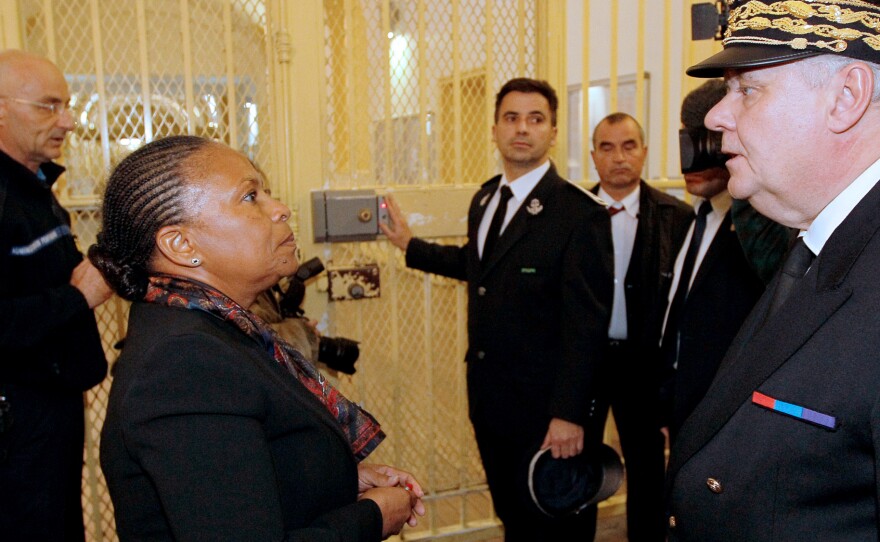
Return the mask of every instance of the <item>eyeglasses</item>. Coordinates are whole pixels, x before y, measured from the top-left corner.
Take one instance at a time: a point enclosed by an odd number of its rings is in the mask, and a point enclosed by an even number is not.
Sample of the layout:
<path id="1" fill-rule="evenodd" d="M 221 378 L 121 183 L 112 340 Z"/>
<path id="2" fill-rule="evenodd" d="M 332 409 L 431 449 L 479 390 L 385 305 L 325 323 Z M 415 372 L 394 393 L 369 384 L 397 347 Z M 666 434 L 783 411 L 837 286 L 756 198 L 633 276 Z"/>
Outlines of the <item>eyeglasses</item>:
<path id="1" fill-rule="evenodd" d="M 56 102 L 48 103 L 12 97 L 3 97 L 6 99 L 19 103 L 29 105 L 40 108 L 49 112 L 54 116 L 59 115 L 65 111 L 70 111 L 72 100 L 69 100 L 65 102 Z"/>

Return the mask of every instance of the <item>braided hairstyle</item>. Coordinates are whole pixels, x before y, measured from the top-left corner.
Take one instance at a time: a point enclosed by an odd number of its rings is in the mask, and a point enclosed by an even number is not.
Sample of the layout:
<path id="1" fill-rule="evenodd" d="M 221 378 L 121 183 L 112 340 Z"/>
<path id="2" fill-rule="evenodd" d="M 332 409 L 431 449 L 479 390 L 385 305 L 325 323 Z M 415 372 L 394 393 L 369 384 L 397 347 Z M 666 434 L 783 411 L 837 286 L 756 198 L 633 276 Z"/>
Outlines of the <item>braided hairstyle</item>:
<path id="1" fill-rule="evenodd" d="M 214 142 L 205 138 L 183 135 L 155 140 L 130 154 L 112 171 L 105 190 L 102 207 L 102 230 L 97 236 L 97 243 L 89 248 L 88 257 L 119 296 L 132 301 L 143 300 L 148 285 L 149 265 L 155 251 L 155 236 L 159 229 L 167 225 L 186 223 L 191 207 L 185 199 L 185 189 L 189 181 L 187 163 L 198 152 Z"/>

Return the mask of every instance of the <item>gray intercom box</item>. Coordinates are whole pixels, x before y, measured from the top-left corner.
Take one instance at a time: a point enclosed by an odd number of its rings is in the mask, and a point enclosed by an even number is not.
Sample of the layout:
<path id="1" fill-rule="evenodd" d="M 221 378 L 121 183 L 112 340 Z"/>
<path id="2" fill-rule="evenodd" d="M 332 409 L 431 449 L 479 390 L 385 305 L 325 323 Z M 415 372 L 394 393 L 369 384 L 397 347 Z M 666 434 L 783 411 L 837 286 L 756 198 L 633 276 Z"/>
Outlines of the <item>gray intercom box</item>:
<path id="1" fill-rule="evenodd" d="M 379 223 L 388 221 L 387 208 L 383 197 L 376 194 L 374 190 L 325 190 L 312 192 L 312 209 L 314 238 L 315 242 L 333 242 L 375 240 L 380 233 Z"/>

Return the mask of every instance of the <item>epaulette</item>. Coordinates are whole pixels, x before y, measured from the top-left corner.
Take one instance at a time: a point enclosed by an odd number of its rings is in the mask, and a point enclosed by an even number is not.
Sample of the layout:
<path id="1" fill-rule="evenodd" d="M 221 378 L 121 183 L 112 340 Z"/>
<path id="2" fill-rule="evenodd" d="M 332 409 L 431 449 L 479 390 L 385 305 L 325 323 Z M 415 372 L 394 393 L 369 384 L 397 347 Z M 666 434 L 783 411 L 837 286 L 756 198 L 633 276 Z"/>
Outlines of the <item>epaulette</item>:
<path id="1" fill-rule="evenodd" d="M 562 179 L 566 182 L 588 196 L 597 203 L 605 207 L 608 207 L 608 203 L 597 195 L 581 186 L 567 179 Z"/>
<path id="2" fill-rule="evenodd" d="M 490 184 L 494 183 L 495 182 L 499 182 L 502 176 L 502 175 L 499 174 L 489 179 L 483 183 L 481 184 L 481 188 L 483 188 Z"/>

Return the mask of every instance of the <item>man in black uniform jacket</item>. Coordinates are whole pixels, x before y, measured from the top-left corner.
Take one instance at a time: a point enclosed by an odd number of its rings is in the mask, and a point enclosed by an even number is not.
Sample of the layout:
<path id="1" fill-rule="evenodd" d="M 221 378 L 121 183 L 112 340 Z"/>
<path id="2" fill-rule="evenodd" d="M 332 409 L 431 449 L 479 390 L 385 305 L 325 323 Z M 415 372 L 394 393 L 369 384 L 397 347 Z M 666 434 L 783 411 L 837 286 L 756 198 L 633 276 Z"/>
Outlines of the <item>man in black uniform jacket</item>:
<path id="1" fill-rule="evenodd" d="M 722 132 L 722 150 L 728 155 L 729 189 L 734 198 L 746 199 L 764 216 L 804 232 L 730 345 L 706 394 L 686 420 L 671 451 L 667 479 L 670 542 L 804 540 L 847 541 L 880 539 L 878 458 L 880 454 L 880 319 L 877 271 L 880 266 L 880 64 L 877 29 L 880 7 L 878 0 L 732 1 L 723 50 L 686 71 L 696 77 L 724 76 L 729 92 L 705 117 L 706 128 Z"/>
<path id="2" fill-rule="evenodd" d="M 605 350 L 612 284 L 610 220 L 602 202 L 559 176 L 548 157 L 556 136 L 557 94 L 546 82 L 526 79 L 508 81 L 497 94 L 493 135 L 503 161 L 504 172 L 482 185 L 472 200 L 468 216 L 468 240 L 464 246 L 442 246 L 413 237 L 394 200 L 388 198 L 392 225 L 382 229 L 392 243 L 406 251 L 407 266 L 468 281 L 468 350 L 466 356 L 469 411 L 497 514 L 504 524 L 506 541 L 565 540 L 592 540 L 595 532 L 596 505 L 568 518 L 545 517 L 527 498 L 526 473 L 528 460 L 538 448 L 551 448 L 554 457 L 572 457 L 601 443 L 602 431 L 595 415 L 596 372 Z"/>
<path id="3" fill-rule="evenodd" d="M 106 362 L 92 309 L 109 298 L 111 291 L 97 270 L 80 255 L 71 232 L 69 215 L 58 203 L 50 187 L 65 169 L 50 161 L 59 157 L 65 136 L 74 126 L 73 115 L 67 107 L 70 96 L 63 74 L 47 59 L 19 51 L 0 51 L 0 537 L 6 542 L 79 542 L 84 540 L 81 493 L 84 427 L 83 392 L 102 381 L 106 374 Z"/>

